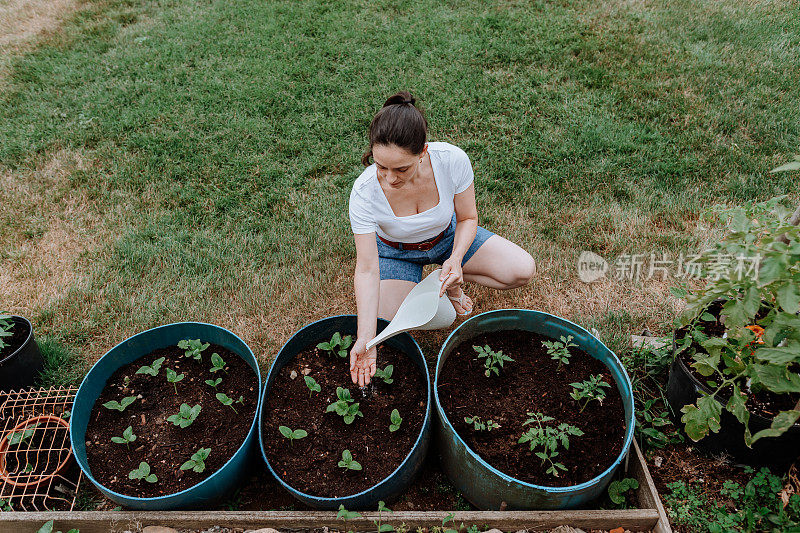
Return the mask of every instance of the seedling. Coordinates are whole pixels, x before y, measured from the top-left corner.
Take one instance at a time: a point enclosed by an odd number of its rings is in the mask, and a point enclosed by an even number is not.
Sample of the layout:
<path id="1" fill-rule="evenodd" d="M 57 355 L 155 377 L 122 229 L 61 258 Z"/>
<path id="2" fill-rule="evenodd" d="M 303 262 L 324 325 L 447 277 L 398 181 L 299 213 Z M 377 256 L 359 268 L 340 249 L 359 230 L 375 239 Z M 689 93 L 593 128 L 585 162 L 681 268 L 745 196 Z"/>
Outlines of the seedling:
<path id="1" fill-rule="evenodd" d="M 499 376 L 499 371 L 498 367 L 503 368 L 505 362 L 513 362 L 514 360 L 503 354 L 502 350 L 495 353 L 488 345 L 483 346 L 485 347 L 473 346 L 473 348 L 478 354 L 478 358 L 483 359 L 485 358 L 484 365 L 486 369 L 484 373 L 486 377 L 490 377 L 492 373 Z"/>
<path id="2" fill-rule="evenodd" d="M 323 342 L 318 344 L 316 348 L 336 354 L 342 358 L 346 358 L 348 356 L 347 349 L 352 345 L 352 336 L 348 335 L 349 336 L 342 337 L 339 332 L 335 332 L 330 342 Z"/>
<path id="3" fill-rule="evenodd" d="M 462 521 L 459 527 L 457 527 L 454 517 L 454 513 L 450 513 L 442 520 L 442 524 L 441 533 L 458 533 L 462 532 L 471 533 L 479 533 L 479 527 L 473 524 L 468 527 L 467 528 Z M 446 527 L 446 525 L 449 521 L 451 523 L 451 527 Z"/>
<path id="4" fill-rule="evenodd" d="M 158 481 L 157 475 L 151 473 L 151 469 L 147 462 L 141 462 L 138 468 L 133 470 L 129 474 L 129 479 L 134 480 L 140 480 L 142 479 L 150 483 L 154 483 Z"/>
<path id="5" fill-rule="evenodd" d="M 9 445 L 18 445 L 23 443 L 30 439 L 33 436 L 35 428 L 41 424 L 39 423 L 35 423 L 23 431 L 11 433 L 8 438 Z"/>
<path id="6" fill-rule="evenodd" d="M 10 313 L 6 312 L 0 312 L 0 350 L 10 345 L 3 339 L 13 336 L 12 330 L 14 326 L 14 322 Z"/>
<path id="7" fill-rule="evenodd" d="M 543 341 L 542 343 L 547 349 L 547 353 L 552 357 L 550 359 L 560 361 L 556 370 L 561 370 L 562 365 L 569 364 L 570 355 L 569 348 L 573 347 L 577 347 L 577 345 L 571 342 L 574 337 L 570 335 L 565 338 L 564 336 L 560 336 L 560 341 Z"/>
<path id="8" fill-rule="evenodd" d="M 610 387 L 610 385 L 603 380 L 603 374 L 591 375 L 589 380 L 578 383 L 570 383 L 574 390 L 569 394 L 573 399 L 579 402 L 583 401 L 580 412 L 584 410 L 590 401 L 597 400 L 601 405 L 606 396 L 606 392 L 602 387 Z"/>
<path id="9" fill-rule="evenodd" d="M 325 412 L 334 412 L 343 417 L 345 424 L 351 424 L 357 416 L 363 417 L 363 413 L 359 409 L 359 402 L 354 403 L 349 390 L 341 387 L 337 387 L 337 396 L 338 400 L 328 405 Z"/>
<path id="10" fill-rule="evenodd" d="M 234 400 L 223 393 L 216 393 L 216 397 L 223 405 L 228 406 L 237 414 L 239 414 L 233 406 Z M 243 405 L 244 401 L 243 396 L 240 396 L 239 400 L 235 402 Z"/>
<path id="11" fill-rule="evenodd" d="M 552 460 L 560 454 L 557 450 L 560 446 L 565 449 L 569 449 L 569 436 L 581 436 L 585 434 L 578 428 L 562 422 L 557 427 L 542 425 L 555 419 L 540 413 L 527 412 L 530 417 L 522 425 L 537 424 L 521 436 L 518 443 L 528 443 L 531 451 L 534 451 L 536 456 L 542 459 L 542 464 L 549 463 L 546 473 L 558 477 L 558 470 L 566 471 L 568 469 L 561 463 Z M 539 447 L 543 451 L 535 451 Z"/>
<path id="12" fill-rule="evenodd" d="M 615 504 L 620 505 L 624 504 L 626 501 L 625 495 L 628 491 L 638 489 L 639 485 L 638 481 L 633 478 L 624 478 L 621 480 L 616 480 L 611 482 L 608 488 L 608 493 L 610 498 Z"/>
<path id="13" fill-rule="evenodd" d="M 5 512 L 9 512 L 13 511 L 13 508 L 10 503 L 3 499 L 0 499 L 0 511 Z"/>
<path id="14" fill-rule="evenodd" d="M 347 529 L 346 522 L 347 524 L 347 520 L 351 520 L 356 518 L 360 518 L 363 516 L 357 512 L 352 511 L 348 511 L 341 503 L 337 513 L 337 519 L 342 519 L 345 523 L 345 529 Z M 352 531 L 348 531 L 347 533 L 352 533 Z"/>
<path id="15" fill-rule="evenodd" d="M 338 462 L 338 466 L 350 470 L 354 470 L 358 471 L 362 470 L 361 464 L 354 460 L 352 455 L 349 449 L 345 449 L 342 453 L 342 459 Z"/>
<path id="16" fill-rule="evenodd" d="M 219 354 L 215 352 L 211 357 L 212 367 L 210 368 L 210 372 L 214 373 L 220 370 L 224 370 L 225 362 Z"/>
<path id="17" fill-rule="evenodd" d="M 401 424 L 403 419 L 401 417 L 397 409 L 393 409 L 391 413 L 390 418 L 391 423 L 389 427 L 390 432 L 394 432 L 400 429 Z"/>
<path id="18" fill-rule="evenodd" d="M 166 371 L 167 381 L 173 384 L 175 392 L 177 396 L 177 388 L 176 383 L 184 379 L 185 375 L 183 373 L 179 374 L 173 369 L 167 368 Z"/>
<path id="19" fill-rule="evenodd" d="M 192 407 L 185 403 L 181 404 L 179 413 L 172 415 L 167 418 L 167 421 L 171 422 L 178 427 L 185 428 L 192 424 L 199 414 L 201 410 L 201 405 L 198 404 Z"/>
<path id="20" fill-rule="evenodd" d="M 394 531 L 394 527 L 389 524 L 382 524 L 382 516 L 383 512 L 391 512 L 393 511 L 384 505 L 386 504 L 382 501 L 379 501 L 378 512 L 378 519 L 372 521 L 377 527 L 377 532 L 382 533 Z"/>
<path id="21" fill-rule="evenodd" d="M 218 378 L 214 380 L 208 379 L 210 380 L 205 380 L 205 383 L 210 386 L 215 388 L 221 383 L 222 379 L 223 378 Z"/>
<path id="22" fill-rule="evenodd" d="M 136 374 L 147 374 L 153 376 L 157 376 L 159 372 L 161 366 L 165 360 L 165 356 L 157 359 L 149 366 L 143 366 L 139 368 L 136 372 Z"/>
<path id="23" fill-rule="evenodd" d="M 49 519 L 36 533 L 61 533 L 61 531 L 54 531 L 54 521 Z M 66 532 L 69 533 L 80 533 L 79 529 L 71 529 Z M 0 509 L 2 509 L 2 505 L 0 505 Z M 4 502 L 1 499 L 0 502 Z"/>
<path id="24" fill-rule="evenodd" d="M 138 398 L 135 396 L 129 396 L 122 399 L 121 402 L 111 401 L 101 404 L 108 409 L 113 410 L 117 410 L 123 412 L 128 406 L 134 402 Z"/>
<path id="25" fill-rule="evenodd" d="M 129 449 L 129 443 L 135 441 L 137 437 L 132 431 L 132 426 L 128 426 L 123 432 L 123 436 L 119 437 L 115 436 L 111 438 L 111 441 L 118 444 L 125 444 Z"/>
<path id="26" fill-rule="evenodd" d="M 471 424 L 475 431 L 489 431 L 500 428 L 501 426 L 492 420 L 490 419 L 485 422 L 478 416 L 474 416 L 472 417 L 465 417 L 464 420 L 467 424 Z"/>
<path id="27" fill-rule="evenodd" d="M 202 360 L 202 356 L 201 352 L 208 348 L 211 344 L 207 343 L 202 343 L 199 338 L 194 340 L 182 340 L 178 342 L 177 346 L 185 351 L 184 356 L 187 357 L 191 357 L 198 361 Z"/>
<path id="28" fill-rule="evenodd" d="M 304 376 L 304 378 L 306 385 L 310 391 L 309 397 L 311 397 L 314 392 L 321 392 L 321 387 L 315 380 L 315 379 L 309 376 Z"/>
<path id="29" fill-rule="evenodd" d="M 208 457 L 211 451 L 211 448 L 201 448 L 191 456 L 191 459 L 182 464 L 180 468 L 182 470 L 187 470 L 191 469 L 195 472 L 202 473 L 206 467 L 204 462 Z"/>
<path id="30" fill-rule="evenodd" d="M 376 369 L 375 376 L 377 378 L 383 379 L 384 383 L 388 385 L 393 383 L 393 377 L 392 379 L 393 369 L 393 365 L 388 365 L 382 370 L 379 368 Z"/>
<path id="31" fill-rule="evenodd" d="M 26 463 L 26 465 L 23 470 L 23 473 L 28 473 L 33 472 L 34 468 L 34 465 L 30 463 Z"/>
<path id="32" fill-rule="evenodd" d="M 293 444 L 293 440 L 305 438 L 308 434 L 305 430 L 301 429 L 293 430 L 286 426 L 279 426 L 279 430 L 282 435 L 286 438 L 290 440 L 290 444 Z"/>

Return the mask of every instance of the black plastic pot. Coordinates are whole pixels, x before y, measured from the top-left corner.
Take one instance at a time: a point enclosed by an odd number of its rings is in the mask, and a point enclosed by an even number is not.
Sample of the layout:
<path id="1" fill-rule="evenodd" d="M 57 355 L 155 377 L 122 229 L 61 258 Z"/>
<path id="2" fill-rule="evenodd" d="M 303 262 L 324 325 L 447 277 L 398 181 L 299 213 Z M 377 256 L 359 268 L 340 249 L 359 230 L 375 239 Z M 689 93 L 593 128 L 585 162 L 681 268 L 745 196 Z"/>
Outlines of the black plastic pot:
<path id="1" fill-rule="evenodd" d="M 718 433 L 711 433 L 693 445 L 698 449 L 714 455 L 727 454 L 736 462 L 756 466 L 768 466 L 775 470 L 784 470 L 800 456 L 800 426 L 796 424 L 779 437 L 770 437 L 762 438 L 755 442 L 752 448 L 748 448 L 744 441 L 744 425 L 723 407 L 720 422 L 721 428 Z M 711 393 L 710 389 L 700 382 L 677 354 L 675 342 L 673 340 L 673 361 L 670 368 L 667 390 L 667 398 L 675 416 L 675 425 L 683 428 L 681 408 L 685 405 L 695 403 L 702 393 Z M 752 413 L 748 424 L 752 434 L 769 427 L 772 420 Z M 718 398 L 723 405 L 727 399 Z"/>
<path id="2" fill-rule="evenodd" d="M 24 389 L 33 385 L 36 378 L 44 366 L 44 361 L 34 337 L 32 325 L 26 318 L 14 316 L 15 328 L 23 328 L 27 333 L 25 340 L 21 346 L 0 361 L 0 390 L 4 391 Z"/>

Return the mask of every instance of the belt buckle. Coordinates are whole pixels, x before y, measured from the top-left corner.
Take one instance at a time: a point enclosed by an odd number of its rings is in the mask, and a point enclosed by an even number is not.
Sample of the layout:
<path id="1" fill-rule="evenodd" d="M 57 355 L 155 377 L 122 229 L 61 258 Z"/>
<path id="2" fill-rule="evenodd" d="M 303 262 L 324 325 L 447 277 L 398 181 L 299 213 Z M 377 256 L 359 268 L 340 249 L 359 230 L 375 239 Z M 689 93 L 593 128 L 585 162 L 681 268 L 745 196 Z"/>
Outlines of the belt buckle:
<path id="1" fill-rule="evenodd" d="M 428 251 L 432 249 L 434 245 L 429 241 L 425 241 L 427 242 L 419 243 L 417 248 L 421 251 Z"/>

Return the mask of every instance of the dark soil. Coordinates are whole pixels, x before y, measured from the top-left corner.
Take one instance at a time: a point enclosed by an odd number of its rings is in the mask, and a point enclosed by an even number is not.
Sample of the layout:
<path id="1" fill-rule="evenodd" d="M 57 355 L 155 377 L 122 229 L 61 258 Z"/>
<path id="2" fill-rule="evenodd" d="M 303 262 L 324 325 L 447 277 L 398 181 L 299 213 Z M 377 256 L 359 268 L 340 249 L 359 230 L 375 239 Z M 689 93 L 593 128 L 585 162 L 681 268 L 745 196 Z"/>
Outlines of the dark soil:
<path id="1" fill-rule="evenodd" d="M 258 402 L 258 386 L 256 374 L 242 358 L 225 348 L 212 344 L 203 353 L 201 362 L 183 356 L 184 351 L 175 346 L 157 350 L 120 369 L 112 375 L 92 411 L 86 434 L 88 462 L 93 475 L 101 484 L 119 493 L 140 497 L 154 497 L 174 493 L 189 488 L 210 476 L 226 463 L 244 442 L 253 420 Z M 181 403 L 203 406 L 194 423 L 184 429 L 166 420 L 168 416 L 179 413 Z M 179 469 L 200 447 L 212 449 L 205 462 L 207 468 L 201 473 Z M 139 466 L 142 461 L 147 462 L 158 479 L 156 483 L 128 479 L 128 473 Z M 103 403 L 134 395 L 139 398 L 122 412 L 105 408 Z M 160 357 L 166 358 L 156 377 L 135 373 L 141 366 L 148 365 Z M 111 436 L 121 437 L 127 426 L 132 426 L 136 439 L 130 446 L 111 442 Z M 211 356 L 216 351 L 226 362 L 225 371 L 209 372 Z M 177 390 L 166 380 L 166 367 L 185 374 L 185 378 L 177 383 Z M 244 404 L 234 403 L 232 408 L 219 402 L 215 396 L 219 391 L 236 400 L 243 395 Z M 204 380 L 223 378 L 216 389 L 206 384 Z"/>
<path id="2" fill-rule="evenodd" d="M 29 328 L 26 323 L 20 320 L 14 320 L 14 325 L 11 330 L 12 336 L 3 338 L 4 342 L 8 345 L 0 350 L 0 362 L 21 347 L 29 335 Z"/>
<path id="3" fill-rule="evenodd" d="M 545 486 L 571 486 L 590 480 L 608 468 L 622 451 L 625 432 L 623 403 L 614 381 L 605 365 L 577 348 L 571 348 L 570 363 L 557 372 L 558 362 L 551 359 L 541 341 L 552 339 L 533 333 L 522 331 L 499 331 L 480 335 L 456 347 L 449 356 L 440 376 L 438 395 L 449 420 L 469 447 L 495 468 L 519 480 Z M 560 449 L 556 459 L 568 468 L 556 478 L 546 472 L 547 467 L 526 444 L 518 444 L 519 437 L 531 426 L 523 426 L 529 412 L 539 412 L 555 418 L 553 424 L 565 422 L 581 429 L 585 435 L 569 437 L 569 450 Z M 570 397 L 571 383 L 585 380 L 595 374 L 603 374 L 605 381 L 611 385 L 602 404 L 592 400 L 582 413 L 577 402 Z M 483 360 L 479 360 L 472 345 L 486 345 L 513 358 L 515 362 L 506 362 L 499 376 L 485 377 Z M 475 416 L 496 421 L 501 427 L 490 432 L 478 432 L 464 422 L 464 417 Z"/>
<path id="4" fill-rule="evenodd" d="M 779 411 L 792 410 L 800 398 L 800 394 L 777 394 L 767 390 L 751 393 L 746 401 L 749 412 L 768 418 L 772 418 L 777 415 Z M 692 356 L 693 350 L 699 353 L 705 353 L 704 348 L 694 341 L 692 347 L 683 351 L 679 356 L 690 372 L 700 383 L 705 384 L 711 377 L 702 376 L 691 366 L 694 361 Z M 721 337 L 725 332 L 725 327 L 717 317 L 717 322 L 702 322 L 702 330 L 706 335 Z M 715 303 L 708 308 L 709 313 L 718 317 L 722 308 L 721 304 Z M 676 337 L 681 340 L 686 334 L 687 328 L 681 328 L 676 333 Z M 729 397 L 721 393 L 720 400 L 723 404 L 727 403 Z M 753 351 L 760 346 L 753 342 Z M 746 385 L 742 383 L 742 390 L 747 391 Z M 764 317 L 757 315 L 756 320 Z"/>
<path id="5" fill-rule="evenodd" d="M 340 497 L 355 494 L 373 486 L 393 472 L 407 456 L 420 434 L 426 410 L 426 381 L 415 363 L 405 355 L 389 347 L 379 346 L 379 360 L 382 367 L 393 365 L 393 383 L 389 385 L 376 378 L 364 391 L 352 383 L 349 371 L 349 360 L 317 350 L 316 343 L 305 349 L 280 370 L 263 407 L 263 438 L 267 456 L 273 469 L 287 484 L 304 493 L 325 497 Z M 336 387 L 348 388 L 364 415 L 348 425 L 335 412 L 326 412 L 327 405 L 336 401 Z M 349 449 L 354 459 L 362 465 L 362 471 L 347 470 L 338 466 L 344 449 Z M 278 430 L 279 426 L 307 430 L 308 436 L 290 443 Z M 390 414 L 396 408 L 403 419 L 399 431 L 389 432 Z M 311 394 L 304 380 L 304 372 L 316 380 L 322 392 Z M 290 378 L 294 370 L 296 378 Z"/>
<path id="6" fill-rule="evenodd" d="M 70 445 L 67 427 L 50 420 L 39 421 L 37 426 L 31 425 L 16 432 L 18 434 L 31 430 L 30 436 L 15 445 L 8 444 L 8 450 L 5 455 L 5 469 L 17 483 L 26 483 L 38 481 L 42 478 L 54 473 L 68 455 Z"/>

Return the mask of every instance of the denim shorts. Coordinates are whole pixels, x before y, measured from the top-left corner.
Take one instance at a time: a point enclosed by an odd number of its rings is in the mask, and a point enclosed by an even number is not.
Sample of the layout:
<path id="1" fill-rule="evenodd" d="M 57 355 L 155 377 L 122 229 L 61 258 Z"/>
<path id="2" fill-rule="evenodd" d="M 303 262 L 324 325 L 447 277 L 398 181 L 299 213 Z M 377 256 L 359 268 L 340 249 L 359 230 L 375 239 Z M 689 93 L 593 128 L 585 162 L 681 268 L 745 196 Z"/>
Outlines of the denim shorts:
<path id="1" fill-rule="evenodd" d="M 422 280 L 423 266 L 430 264 L 436 264 L 440 265 L 449 258 L 453 250 L 456 222 L 455 213 L 449 226 L 445 231 L 441 240 L 428 251 L 410 250 L 400 250 L 386 244 L 376 237 L 378 247 L 380 280 L 392 279 L 403 280 L 418 283 Z M 479 226 L 474 239 L 464 256 L 462 262 L 462 266 L 471 258 L 484 242 L 495 234 Z"/>

